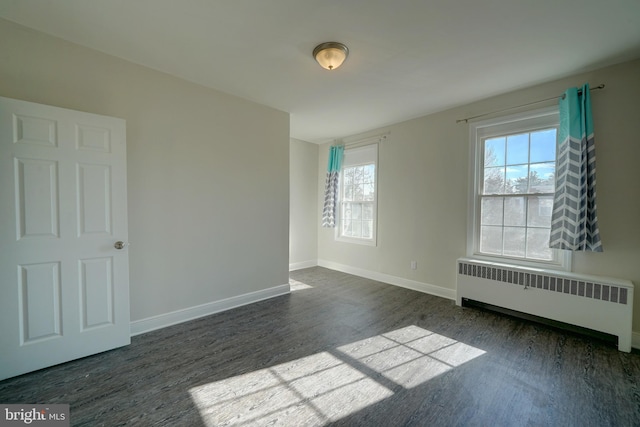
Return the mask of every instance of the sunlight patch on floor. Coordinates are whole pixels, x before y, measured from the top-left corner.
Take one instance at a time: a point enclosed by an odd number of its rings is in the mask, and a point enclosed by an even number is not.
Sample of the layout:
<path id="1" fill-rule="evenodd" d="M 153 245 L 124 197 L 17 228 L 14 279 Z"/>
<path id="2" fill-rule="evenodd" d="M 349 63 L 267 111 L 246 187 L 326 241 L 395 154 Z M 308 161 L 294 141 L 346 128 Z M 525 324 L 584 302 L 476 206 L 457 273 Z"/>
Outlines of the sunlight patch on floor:
<path id="1" fill-rule="evenodd" d="M 406 388 L 412 388 L 448 371 L 485 353 L 484 351 L 452 339 L 412 325 L 404 328 L 339 347 L 338 350 L 371 369 L 381 374 L 386 378 Z"/>
<path id="2" fill-rule="evenodd" d="M 335 350 L 319 353 L 268 368 L 192 388 L 189 392 L 199 411 L 205 426 L 274 425 L 321 425 L 346 417 L 393 395 L 392 387 L 412 388 L 429 380 L 485 353 L 481 350 L 415 326 L 404 328 L 339 347 Z"/>
<path id="3" fill-rule="evenodd" d="M 297 281 L 293 279 L 289 279 L 290 290 L 291 292 L 296 291 L 308 289 L 312 289 L 313 287 L 304 283 Z"/>
<path id="4" fill-rule="evenodd" d="M 349 365 L 329 353 L 323 352 L 280 365 L 197 387 L 191 389 L 190 393 L 200 412 L 202 418 L 206 426 L 231 425 L 269 425 L 281 423 L 289 417 L 308 425 L 315 425 L 339 419 L 349 414 L 390 396 L 392 392 Z"/>

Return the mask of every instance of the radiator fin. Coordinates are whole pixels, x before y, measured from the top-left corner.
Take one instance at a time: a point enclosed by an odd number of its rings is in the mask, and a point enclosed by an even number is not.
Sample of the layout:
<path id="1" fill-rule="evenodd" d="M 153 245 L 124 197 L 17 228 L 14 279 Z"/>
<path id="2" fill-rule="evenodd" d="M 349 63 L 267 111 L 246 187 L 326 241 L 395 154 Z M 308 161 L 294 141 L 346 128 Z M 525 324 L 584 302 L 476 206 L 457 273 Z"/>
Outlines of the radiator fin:
<path id="1" fill-rule="evenodd" d="M 627 288 L 605 283 L 598 283 L 589 281 L 566 278 L 546 274 L 528 273 L 506 268 L 480 265 L 464 262 L 458 262 L 458 274 L 519 285 L 525 287 L 535 288 L 551 292 L 563 293 L 588 298 L 622 304 L 628 304 L 628 292 Z"/>

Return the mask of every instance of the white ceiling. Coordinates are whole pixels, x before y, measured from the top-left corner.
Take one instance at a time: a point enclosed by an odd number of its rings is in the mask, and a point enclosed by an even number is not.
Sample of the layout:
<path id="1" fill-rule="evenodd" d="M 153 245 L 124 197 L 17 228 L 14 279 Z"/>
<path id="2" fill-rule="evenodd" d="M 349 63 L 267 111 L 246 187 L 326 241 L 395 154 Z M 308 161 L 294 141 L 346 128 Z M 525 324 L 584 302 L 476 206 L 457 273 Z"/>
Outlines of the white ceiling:
<path id="1" fill-rule="evenodd" d="M 557 78 L 640 57 L 640 0 L 199 0 L 0 0 L 0 17 L 115 56 L 290 113 L 292 137 L 318 143 L 358 133 Z M 341 68 L 330 72 L 321 68 L 310 55 L 315 45 L 329 40 L 347 44 L 351 54 Z"/>

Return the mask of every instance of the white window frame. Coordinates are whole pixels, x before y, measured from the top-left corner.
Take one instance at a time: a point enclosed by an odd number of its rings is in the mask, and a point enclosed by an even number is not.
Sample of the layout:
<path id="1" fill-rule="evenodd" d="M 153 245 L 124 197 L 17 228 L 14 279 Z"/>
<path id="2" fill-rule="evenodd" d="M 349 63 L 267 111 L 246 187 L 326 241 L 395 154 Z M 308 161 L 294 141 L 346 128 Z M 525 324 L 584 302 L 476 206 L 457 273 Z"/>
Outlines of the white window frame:
<path id="1" fill-rule="evenodd" d="M 337 224 L 335 234 L 335 241 L 372 246 L 377 246 L 377 216 L 378 194 L 378 140 L 381 138 L 376 138 L 376 142 L 372 142 L 368 139 L 359 143 L 355 143 L 351 144 L 345 148 L 342 169 L 340 173 L 339 190 L 337 209 Z M 375 166 L 374 173 L 374 199 L 370 202 L 365 202 L 371 204 L 373 209 L 372 238 L 359 238 L 351 236 L 346 236 L 342 234 L 343 223 L 342 212 L 343 203 L 346 203 L 343 199 L 344 186 L 344 169 L 348 167 L 354 167 L 372 163 L 369 161 L 360 161 L 357 156 L 368 151 L 373 151 L 373 162 Z"/>
<path id="2" fill-rule="evenodd" d="M 553 259 L 549 261 L 526 259 L 497 255 L 484 254 L 479 252 L 480 232 L 480 209 L 482 185 L 482 178 L 484 154 L 481 140 L 510 133 L 528 132 L 551 127 L 559 127 L 559 112 L 557 107 L 549 107 L 532 111 L 470 123 L 469 128 L 470 153 L 469 160 L 468 220 L 467 235 L 467 256 L 483 260 L 524 266 L 571 271 L 572 251 L 552 249 Z"/>

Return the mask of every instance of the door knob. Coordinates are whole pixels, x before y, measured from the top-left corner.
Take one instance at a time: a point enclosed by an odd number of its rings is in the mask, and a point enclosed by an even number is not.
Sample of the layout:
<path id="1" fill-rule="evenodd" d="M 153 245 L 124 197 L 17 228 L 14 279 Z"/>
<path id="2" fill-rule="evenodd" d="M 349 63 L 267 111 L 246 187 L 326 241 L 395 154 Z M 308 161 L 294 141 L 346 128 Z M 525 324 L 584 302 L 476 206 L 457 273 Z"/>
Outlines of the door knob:
<path id="1" fill-rule="evenodd" d="M 117 241 L 114 245 L 115 248 L 119 250 L 123 249 L 126 245 L 125 243 L 121 241 Z"/>

